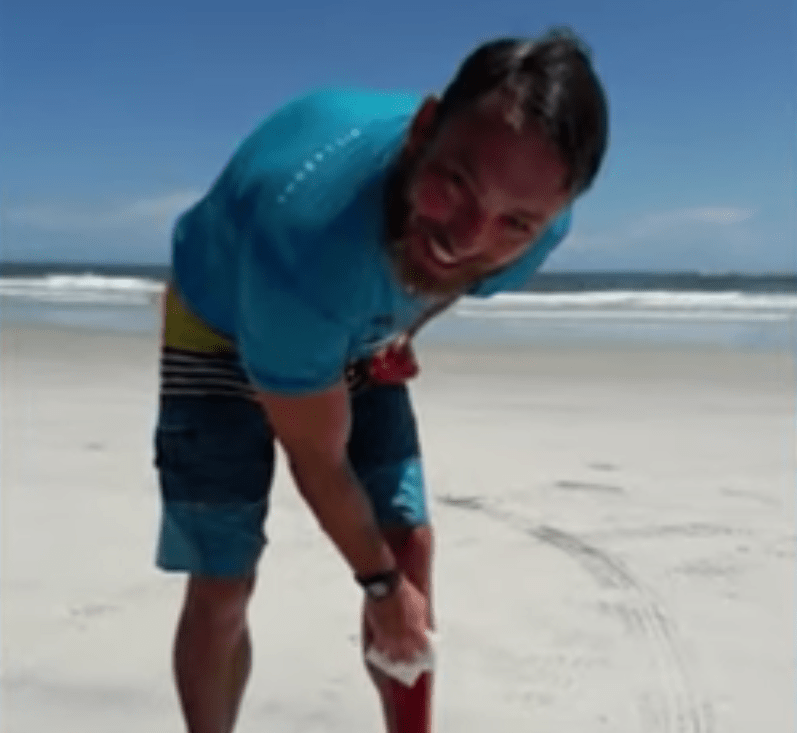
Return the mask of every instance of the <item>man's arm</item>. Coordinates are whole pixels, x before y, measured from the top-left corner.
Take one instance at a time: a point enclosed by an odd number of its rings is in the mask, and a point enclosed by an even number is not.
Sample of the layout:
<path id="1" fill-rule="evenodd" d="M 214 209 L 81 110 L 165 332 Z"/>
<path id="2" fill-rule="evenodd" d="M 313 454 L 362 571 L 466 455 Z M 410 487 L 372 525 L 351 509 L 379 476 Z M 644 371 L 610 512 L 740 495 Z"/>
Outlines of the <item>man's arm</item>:
<path id="1" fill-rule="evenodd" d="M 369 502 L 348 461 L 347 446 L 351 425 L 351 415 L 348 389 L 343 381 L 331 388 L 309 396 L 287 397 L 265 392 L 258 392 L 257 401 L 264 408 L 273 431 L 285 450 L 293 477 L 300 492 L 309 505 L 323 529 L 338 548 L 356 575 L 367 576 L 394 569 L 397 563 L 378 527 Z"/>
<path id="2" fill-rule="evenodd" d="M 264 392 L 258 392 L 257 400 L 264 409 L 277 438 L 284 447 L 297 486 L 323 528 L 341 552 L 356 575 L 366 577 L 397 569 L 396 559 L 379 529 L 369 502 L 348 461 L 347 447 L 351 425 L 349 394 L 346 384 L 342 381 L 330 389 L 305 397 L 286 397 Z M 427 646 L 426 632 L 428 615 L 427 599 L 401 574 L 391 594 L 379 600 L 367 599 L 365 613 L 376 647 L 392 659 L 410 660 Z"/>

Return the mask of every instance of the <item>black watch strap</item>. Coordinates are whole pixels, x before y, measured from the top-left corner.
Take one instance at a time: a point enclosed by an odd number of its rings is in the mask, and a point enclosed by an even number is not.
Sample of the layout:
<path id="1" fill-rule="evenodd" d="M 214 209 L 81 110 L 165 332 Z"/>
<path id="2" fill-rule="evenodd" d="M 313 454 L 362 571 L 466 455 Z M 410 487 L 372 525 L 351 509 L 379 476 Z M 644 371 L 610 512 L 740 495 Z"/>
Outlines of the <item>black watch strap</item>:
<path id="1" fill-rule="evenodd" d="M 382 572 L 367 576 L 356 575 L 355 578 L 358 583 L 363 589 L 368 597 L 374 600 L 380 600 L 391 595 L 399 583 L 400 577 L 400 573 L 398 569 L 394 569 L 388 571 Z"/>

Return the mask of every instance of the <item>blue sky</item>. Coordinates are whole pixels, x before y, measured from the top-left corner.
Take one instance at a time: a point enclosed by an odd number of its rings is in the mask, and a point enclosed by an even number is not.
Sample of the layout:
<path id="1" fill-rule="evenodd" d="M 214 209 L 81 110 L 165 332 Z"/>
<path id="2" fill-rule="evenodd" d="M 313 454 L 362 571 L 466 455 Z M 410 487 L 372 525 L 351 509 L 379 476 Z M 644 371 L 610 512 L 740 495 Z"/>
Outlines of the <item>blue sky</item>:
<path id="1" fill-rule="evenodd" d="M 4 0 L 1 19 L 2 257 L 8 259 L 162 262 L 169 256 L 168 232 L 175 216 L 204 192 L 241 138 L 271 109 L 308 88 L 332 83 L 439 92 L 468 51 L 491 36 L 536 34 L 555 24 L 569 25 L 589 43 L 611 100 L 611 149 L 593 190 L 577 205 L 573 231 L 547 269 L 626 269 L 726 271 L 797 271 L 795 144 L 797 131 L 797 24 L 794 0 L 671 0 L 665 3 L 623 0 L 403 0 L 389 5 L 367 0 L 273 3 L 268 0 L 139 0 L 133 4 L 93 0 Z"/>

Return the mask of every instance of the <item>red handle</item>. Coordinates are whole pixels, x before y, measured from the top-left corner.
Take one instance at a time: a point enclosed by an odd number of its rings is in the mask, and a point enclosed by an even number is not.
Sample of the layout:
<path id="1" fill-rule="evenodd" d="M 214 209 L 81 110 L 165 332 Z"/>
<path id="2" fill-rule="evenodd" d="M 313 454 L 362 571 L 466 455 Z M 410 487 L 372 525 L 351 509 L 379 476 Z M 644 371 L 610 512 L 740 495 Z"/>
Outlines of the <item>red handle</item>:
<path id="1" fill-rule="evenodd" d="M 400 384 L 416 376 L 419 370 L 411 345 L 407 344 L 392 344 L 372 357 L 369 367 L 369 375 L 374 382 L 386 384 Z"/>

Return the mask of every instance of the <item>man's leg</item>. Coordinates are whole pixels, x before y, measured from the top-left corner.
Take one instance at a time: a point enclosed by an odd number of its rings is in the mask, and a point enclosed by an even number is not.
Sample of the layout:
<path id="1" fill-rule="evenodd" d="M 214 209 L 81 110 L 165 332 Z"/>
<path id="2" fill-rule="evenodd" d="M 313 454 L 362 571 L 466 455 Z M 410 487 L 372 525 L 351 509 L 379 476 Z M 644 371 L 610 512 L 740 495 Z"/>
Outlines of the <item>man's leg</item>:
<path id="1" fill-rule="evenodd" d="M 431 733 L 432 711 L 433 673 L 424 673 L 412 688 L 407 688 L 401 683 L 388 677 L 372 666 L 366 663 L 369 673 L 377 688 L 381 699 L 388 733 Z M 403 573 L 427 598 L 430 617 L 428 623 L 430 629 L 434 628 L 431 598 L 431 572 L 433 549 L 433 533 L 430 524 L 416 527 L 388 529 L 384 531 Z M 370 639 L 367 624 L 363 623 L 363 650 L 367 649 Z"/>
<path id="2" fill-rule="evenodd" d="M 251 648 L 245 612 L 254 586 L 254 579 L 219 579 L 192 577 L 188 580 L 184 604 L 178 625 L 174 648 L 174 665 L 177 688 L 189 733 L 231 733 L 251 667 Z"/>
<path id="3" fill-rule="evenodd" d="M 162 570 L 188 573 L 188 581 L 173 650 L 173 660 L 177 689 L 189 733 L 231 733 L 251 665 L 251 651 L 246 620 L 247 607 L 255 584 L 255 570 L 266 541 L 264 529 L 273 468 L 274 450 L 271 434 L 258 407 L 244 399 L 167 398 L 162 399 L 155 441 L 163 505 L 157 564 Z"/>

